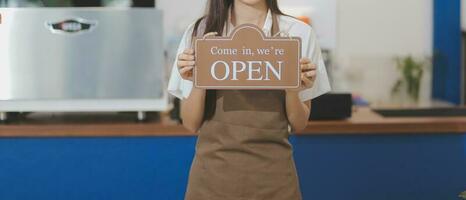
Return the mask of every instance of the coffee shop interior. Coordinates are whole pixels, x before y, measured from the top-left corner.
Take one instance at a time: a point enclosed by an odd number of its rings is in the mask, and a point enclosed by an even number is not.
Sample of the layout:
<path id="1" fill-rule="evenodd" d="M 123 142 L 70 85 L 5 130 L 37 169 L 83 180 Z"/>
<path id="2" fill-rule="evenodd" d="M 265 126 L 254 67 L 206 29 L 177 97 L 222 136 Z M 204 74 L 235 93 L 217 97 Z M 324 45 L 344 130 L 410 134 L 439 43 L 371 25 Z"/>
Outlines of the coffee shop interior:
<path id="1" fill-rule="evenodd" d="M 191 133 L 180 124 L 179 101 L 167 92 L 167 84 L 181 38 L 186 28 L 203 14 L 207 0 L 0 0 L 0 200 L 54 199 L 183 200 L 197 138 L 196 133 Z M 290 138 L 304 200 L 318 199 L 325 200 L 348 199 L 352 200 L 395 199 L 417 200 L 466 199 L 466 63 L 466 1 L 457 0 L 278 0 L 282 12 L 299 19 L 313 27 L 322 51 L 332 91 L 312 100 L 312 110 L 308 125 L 304 131 L 290 133 Z"/>

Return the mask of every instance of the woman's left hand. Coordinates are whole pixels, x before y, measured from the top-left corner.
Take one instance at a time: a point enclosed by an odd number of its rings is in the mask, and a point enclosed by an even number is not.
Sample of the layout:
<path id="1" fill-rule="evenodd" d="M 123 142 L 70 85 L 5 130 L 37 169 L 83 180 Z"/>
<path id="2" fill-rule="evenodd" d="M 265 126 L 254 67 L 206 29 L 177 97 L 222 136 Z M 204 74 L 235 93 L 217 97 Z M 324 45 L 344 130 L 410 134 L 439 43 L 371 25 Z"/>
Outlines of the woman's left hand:
<path id="1" fill-rule="evenodd" d="M 317 71 L 316 73 L 317 67 L 315 64 L 311 63 L 311 60 L 307 58 L 303 58 L 300 60 L 301 76 L 300 74 L 301 83 L 301 87 L 294 89 L 290 89 L 286 91 L 291 91 L 296 92 L 306 88 L 312 88 L 316 79 Z"/>

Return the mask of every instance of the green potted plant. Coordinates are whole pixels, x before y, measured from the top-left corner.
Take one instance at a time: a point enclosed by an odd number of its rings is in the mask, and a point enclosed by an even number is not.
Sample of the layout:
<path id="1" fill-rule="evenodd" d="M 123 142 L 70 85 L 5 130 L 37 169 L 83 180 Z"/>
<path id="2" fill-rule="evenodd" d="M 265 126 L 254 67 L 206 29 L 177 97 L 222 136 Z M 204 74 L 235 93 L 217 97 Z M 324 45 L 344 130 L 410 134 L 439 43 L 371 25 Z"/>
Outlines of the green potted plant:
<path id="1" fill-rule="evenodd" d="M 400 78 L 397 80 L 392 88 L 391 93 L 392 96 L 406 96 L 412 102 L 416 104 L 419 102 L 420 91 L 422 79 L 427 66 L 427 62 L 425 60 L 421 61 L 417 61 L 411 56 L 402 57 L 396 58 L 396 66 L 400 73 Z"/>
<path id="2" fill-rule="evenodd" d="M 466 200 L 466 191 L 463 191 L 463 192 L 459 194 L 459 197 Z"/>

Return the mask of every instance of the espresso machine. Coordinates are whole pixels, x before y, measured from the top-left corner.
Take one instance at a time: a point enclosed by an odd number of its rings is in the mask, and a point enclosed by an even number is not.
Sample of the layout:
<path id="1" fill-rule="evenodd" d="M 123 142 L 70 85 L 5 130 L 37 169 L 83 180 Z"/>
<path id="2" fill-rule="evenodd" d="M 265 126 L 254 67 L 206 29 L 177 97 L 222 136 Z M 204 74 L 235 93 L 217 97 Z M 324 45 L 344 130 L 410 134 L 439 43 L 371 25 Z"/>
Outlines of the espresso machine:
<path id="1" fill-rule="evenodd" d="M 6 120 L 9 112 L 109 112 L 136 111 L 140 120 L 145 119 L 145 112 L 154 111 L 167 111 L 170 106 L 166 89 L 166 74 L 164 56 L 162 12 L 155 8 L 60 7 L 62 8 L 0 8 L 1 21 L 0 32 L 0 120 Z"/>

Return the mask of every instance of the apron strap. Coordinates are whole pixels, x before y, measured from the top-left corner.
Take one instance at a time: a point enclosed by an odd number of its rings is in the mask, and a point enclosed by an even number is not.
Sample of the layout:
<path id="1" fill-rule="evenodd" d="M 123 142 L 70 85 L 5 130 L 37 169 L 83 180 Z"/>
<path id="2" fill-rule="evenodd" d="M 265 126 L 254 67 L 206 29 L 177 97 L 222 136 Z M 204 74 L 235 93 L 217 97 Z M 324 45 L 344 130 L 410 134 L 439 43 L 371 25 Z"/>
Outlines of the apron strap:
<path id="1" fill-rule="evenodd" d="M 278 17 L 276 14 L 272 13 L 272 24 L 271 33 L 270 37 L 272 37 L 278 33 L 280 32 L 279 22 Z"/>

